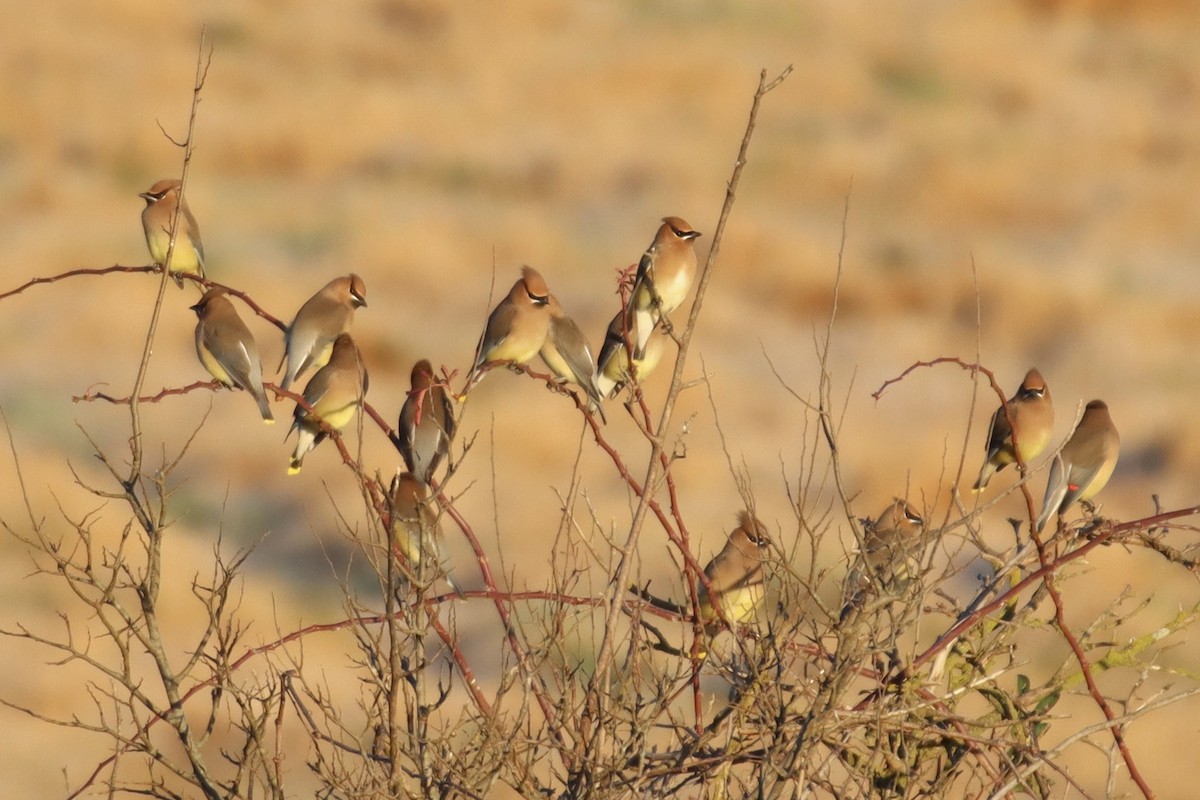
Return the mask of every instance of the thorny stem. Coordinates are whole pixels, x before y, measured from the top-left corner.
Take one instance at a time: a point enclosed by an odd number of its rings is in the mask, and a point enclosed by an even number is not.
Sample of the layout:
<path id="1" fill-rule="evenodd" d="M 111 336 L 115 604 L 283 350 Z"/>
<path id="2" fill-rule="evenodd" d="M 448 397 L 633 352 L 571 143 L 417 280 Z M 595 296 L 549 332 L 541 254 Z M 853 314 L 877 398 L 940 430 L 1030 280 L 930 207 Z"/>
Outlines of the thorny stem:
<path id="1" fill-rule="evenodd" d="M 1134 783 L 1148 800 L 1155 795 L 1141 774 L 1126 743 L 1121 726 L 1116 723 L 1116 716 L 1096 683 L 1091 664 L 1080 642 L 1066 621 L 1064 601 L 1054 582 L 1054 574 L 1064 564 L 1096 546 L 1098 540 L 1110 538 L 1121 526 L 1111 529 L 1082 547 L 1057 559 L 1050 558 L 1044 541 L 1036 528 L 1037 511 L 1027 483 L 1022 481 L 1020 488 L 1026 504 L 1027 518 L 1030 522 L 1030 534 L 1036 549 L 1040 569 L 1028 578 L 1038 576 L 1053 602 L 1055 623 L 1066 641 L 1079 665 L 1092 699 L 1110 723 L 1110 732 Z M 993 373 L 978 364 L 968 364 L 955 357 L 943 357 L 913 364 L 900 375 L 883 383 L 873 395 L 877 400 L 889 386 L 902 380 L 916 369 L 950 362 L 975 372 L 982 372 L 1000 398 L 1000 408 L 1008 420 L 1013 439 L 1013 450 L 1019 471 L 1024 475 L 1026 466 L 1016 439 L 1017 430 L 1009 416 L 1009 407 Z M 1018 587 L 1013 587 L 1000 598 L 1014 596 Z M 935 645 L 952 641 L 945 634 Z M 976 611 L 969 619 L 975 618 L 980 612 Z"/>
<path id="2" fill-rule="evenodd" d="M 660 460 L 663 438 L 667 431 L 682 384 L 683 372 L 692 335 L 695 329 L 708 283 L 715 268 L 724 231 L 736 197 L 736 191 L 747 156 L 762 98 L 784 81 L 793 69 L 790 65 L 771 81 L 767 81 L 767 73 L 763 69 L 752 103 L 746 128 L 730 180 L 707 260 L 698 277 L 695 299 L 680 341 L 674 371 L 655 435 L 652 439 L 646 479 L 642 482 L 647 491 L 641 496 L 630 525 L 630 532 L 618 556 L 617 568 L 608 586 L 609 607 L 605 617 L 603 631 L 595 670 L 588 683 L 587 694 L 592 700 L 588 705 L 597 709 L 594 736 L 589 737 L 590 756 L 603 751 L 605 732 L 604 721 L 611 698 L 607 686 L 616 650 L 615 644 L 617 623 L 620 616 L 620 603 L 616 600 L 625 592 L 639 535 L 649 508 L 649 500 L 654 493 L 661 476 L 662 465 Z"/>

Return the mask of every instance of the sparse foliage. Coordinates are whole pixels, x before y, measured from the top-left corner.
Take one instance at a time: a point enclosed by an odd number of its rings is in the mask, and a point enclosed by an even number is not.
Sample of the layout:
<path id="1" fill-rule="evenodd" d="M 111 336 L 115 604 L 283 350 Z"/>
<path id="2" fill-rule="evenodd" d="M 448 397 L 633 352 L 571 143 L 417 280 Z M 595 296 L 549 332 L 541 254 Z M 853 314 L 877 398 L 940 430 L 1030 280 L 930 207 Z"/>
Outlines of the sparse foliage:
<path id="1" fill-rule="evenodd" d="M 460 597 L 446 591 L 435 559 L 412 565 L 401 556 L 383 466 L 362 464 L 336 431 L 328 431 L 359 486 L 368 530 L 345 524 L 343 533 L 375 575 L 370 592 L 346 586 L 341 620 L 280 633 L 271 643 L 247 643 L 239 602 L 247 550 L 227 555 L 221 537 L 190 587 L 201 619 L 192 631 L 163 630 L 157 605 L 171 540 L 168 510 L 176 469 L 188 456 L 188 444 L 152 463 L 140 422 L 149 405 L 216 385 L 203 382 L 142 395 L 167 278 L 164 274 L 136 380 L 125 398 L 91 392 L 77 399 L 129 405 L 129 451 L 116 454 L 92 446 L 108 473 L 103 485 L 78 484 L 97 499 L 125 504 L 125 521 L 62 514 L 65 532 L 27 502 L 28 518 L 2 522 L 31 552 L 39 578 L 64 584 L 78 608 L 62 610 L 58 625 L 21 626 L 1 633 L 35 643 L 60 665 L 83 665 L 93 706 L 61 716 L 4 699 L 11 708 L 108 740 L 113 754 L 70 787 L 69 796 L 140 794 L 158 797 L 288 797 L 298 769 L 316 776 L 322 797 L 486 797 L 502 785 L 525 797 L 731 796 L 786 797 L 1053 797 L 1078 781 L 1058 763 L 1064 751 L 1085 741 L 1104 749 L 1146 798 L 1152 795 L 1122 734 L 1129 724 L 1200 690 L 1194 676 L 1170 690 L 1149 690 L 1140 679 L 1126 697 L 1112 697 L 1100 683 L 1109 670 L 1146 676 L 1165 640 L 1191 630 L 1200 608 L 1184 609 L 1167 629 L 1114 635 L 1136 597 L 1122 598 L 1082 631 L 1067 623 L 1071 566 L 1102 545 L 1145 546 L 1182 569 L 1196 571 L 1191 545 L 1179 544 L 1180 520 L 1200 512 L 1195 506 L 1125 523 L 1089 516 L 1048 538 L 1027 534 L 1036 510 L 1024 480 L 1028 518 L 1013 525 L 1012 545 L 997 551 L 980 536 L 983 516 L 996 503 L 924 510 L 926 529 L 885 575 L 861 564 L 854 576 L 839 542 L 856 541 L 861 552 L 870 530 L 840 469 L 838 439 L 848 435 L 828 366 L 836 305 L 814 358 L 821 380 L 812 399 L 780 383 L 778 397 L 811 422 L 798 475 L 785 480 L 795 519 L 773 539 L 768 607 L 757 622 L 710 636 L 698 612 L 705 571 L 679 509 L 672 470 L 683 438 L 673 415 L 704 298 L 748 153 L 760 101 L 788 75 L 762 76 L 691 312 L 670 330 L 679 352 L 666 400 L 655 409 L 635 386 L 626 407 L 651 447 L 645 463 L 634 465 L 611 445 L 582 398 L 526 367 L 523 372 L 576 402 L 592 440 L 638 500 L 629 529 L 610 542 L 578 536 L 573 501 L 564 501 L 553 583 L 538 591 L 508 592 L 474 530 L 455 507 L 453 468 L 428 503 L 437 524 L 470 541 L 483 588 Z M 646 535 L 669 541 L 689 596 L 677 603 L 636 585 L 635 548 Z M 496 615 L 501 667 L 481 679 L 458 631 L 465 612 Z M 1030 630 L 1064 643 L 1070 655 L 1053 674 L 1035 674 L 1019 643 Z M 331 633 L 346 643 L 344 664 L 315 666 L 306 660 L 305 639 Z M 1090 726 L 1056 713 L 1067 696 L 1081 696 L 1101 711 L 1105 722 Z M 1005 398 L 990 372 L 979 364 L 943 358 L 911 367 L 956 367 Z M 742 507 L 753 511 L 756 493 L 774 491 L 739 474 L 729 456 Z M 327 682 L 328 669 L 350 670 L 359 682 L 350 697 Z M 395 436 L 368 404 L 364 427 Z M 303 763 L 285 752 L 298 737 L 307 741 Z M 267 320 L 280 323 L 243 291 L 232 291 Z M 461 432 L 452 461 L 474 456 Z M 198 102 L 208 64 L 201 58 L 194 90 Z M 19 432 L 8 431 L 15 463 L 19 466 Z M 972 578 L 981 560 L 960 557 L 976 551 L 991 568 Z M 185 185 L 192 143 L 182 140 Z M 303 399 L 268 383 L 277 398 Z M 21 290 L 80 272 L 28 282 Z"/>

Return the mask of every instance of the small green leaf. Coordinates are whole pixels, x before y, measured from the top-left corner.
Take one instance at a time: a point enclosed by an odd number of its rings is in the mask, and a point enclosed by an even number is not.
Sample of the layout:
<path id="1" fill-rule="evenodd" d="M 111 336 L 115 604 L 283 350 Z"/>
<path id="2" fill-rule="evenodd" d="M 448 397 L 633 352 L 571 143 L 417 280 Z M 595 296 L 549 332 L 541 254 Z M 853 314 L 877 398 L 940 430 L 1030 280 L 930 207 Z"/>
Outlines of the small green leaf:
<path id="1" fill-rule="evenodd" d="M 1055 706 L 1061 697 L 1061 691 L 1057 690 L 1043 697 L 1035 708 L 1035 715 L 1045 714 Z"/>
<path id="2" fill-rule="evenodd" d="M 1017 686 L 1018 694 L 1022 695 L 1028 692 L 1030 687 L 1030 682 L 1028 676 L 1024 674 L 1017 674 Z"/>

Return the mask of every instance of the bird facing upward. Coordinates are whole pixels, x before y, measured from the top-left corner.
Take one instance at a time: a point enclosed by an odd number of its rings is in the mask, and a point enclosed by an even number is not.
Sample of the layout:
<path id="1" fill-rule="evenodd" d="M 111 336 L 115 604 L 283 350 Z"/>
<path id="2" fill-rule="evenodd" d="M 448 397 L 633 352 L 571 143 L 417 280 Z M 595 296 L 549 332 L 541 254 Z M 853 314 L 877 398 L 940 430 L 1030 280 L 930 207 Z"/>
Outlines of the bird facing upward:
<path id="1" fill-rule="evenodd" d="M 215 287 L 208 290 L 191 309 L 197 313 L 198 321 L 195 331 L 195 345 L 200 362 L 218 382 L 227 387 L 244 389 L 252 395 L 258 404 L 264 423 L 273 424 L 274 420 L 264 388 L 260 357 L 253 335 L 241 319 L 224 288 Z"/>
<path id="2" fill-rule="evenodd" d="M 689 292 L 697 270 L 697 260 L 693 241 L 701 235 L 684 220 L 674 216 L 664 218 L 651 244 L 641 258 L 629 303 L 637 320 L 637 338 L 634 354 L 637 359 L 643 358 L 651 332 L 662 318 L 680 306 Z"/>
<path id="3" fill-rule="evenodd" d="M 350 331 L 355 309 L 367 306 L 365 283 L 357 274 L 352 273 L 332 280 L 302 305 L 285 333 L 285 351 L 283 361 L 287 366 L 280 387 L 287 390 L 298 377 L 310 368 L 320 368 L 329 361 L 334 341 L 339 335 Z"/>
<path id="4" fill-rule="evenodd" d="M 171 237 L 171 229 L 180 201 L 181 182 L 176 179 L 164 179 L 156 182 L 145 192 L 138 195 L 146 201 L 141 217 L 148 249 L 152 258 L 157 265 L 162 266 L 166 263 Z M 180 274 L 190 274 L 205 278 L 203 245 L 196 220 L 184 198 L 177 226 L 175 247 L 171 255 L 171 263 L 168 269 L 178 286 L 184 285 Z"/>
<path id="5" fill-rule="evenodd" d="M 1029 369 L 1016 393 L 1007 403 L 1007 416 L 1003 405 L 992 416 L 986 451 L 986 458 L 972 491 L 980 492 L 985 489 L 994 473 L 1017 461 L 1014 446 L 1014 432 L 1021 459 L 1026 465 L 1043 452 L 1049 443 L 1053 430 L 1054 415 L 1051 394 L 1038 369 Z"/>
<path id="6" fill-rule="evenodd" d="M 1100 400 L 1094 400 L 1088 403 L 1079 424 L 1065 445 L 1052 462 L 1042 509 L 1036 524 L 1036 531 L 1041 532 L 1052 515 L 1063 515 L 1076 500 L 1090 500 L 1107 484 L 1115 468 L 1119 456 L 1120 440 L 1106 403 Z"/>
<path id="7" fill-rule="evenodd" d="M 397 444 L 410 473 L 423 483 L 428 484 L 443 458 L 447 456 L 456 425 L 452 403 L 445 386 L 436 382 L 432 366 L 428 360 L 420 359 L 414 366 L 411 373 L 411 388 L 400 412 L 397 433 Z"/>

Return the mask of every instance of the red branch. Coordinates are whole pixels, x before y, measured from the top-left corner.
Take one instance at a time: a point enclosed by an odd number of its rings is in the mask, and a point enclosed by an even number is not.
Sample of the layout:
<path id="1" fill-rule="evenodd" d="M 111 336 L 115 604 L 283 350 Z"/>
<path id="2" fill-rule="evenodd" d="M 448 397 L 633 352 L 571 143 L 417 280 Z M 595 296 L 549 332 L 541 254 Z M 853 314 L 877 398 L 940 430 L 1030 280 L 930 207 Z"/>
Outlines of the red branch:
<path id="1" fill-rule="evenodd" d="M 53 283 L 67 278 L 79 276 L 99 276 L 114 273 L 161 273 L 161 268 L 156 265 L 144 266 L 128 266 L 115 265 L 105 268 L 82 268 L 68 271 L 57 275 L 46 277 L 35 277 L 14 289 L 0 294 L 0 301 L 21 293 L 34 286 Z"/>

